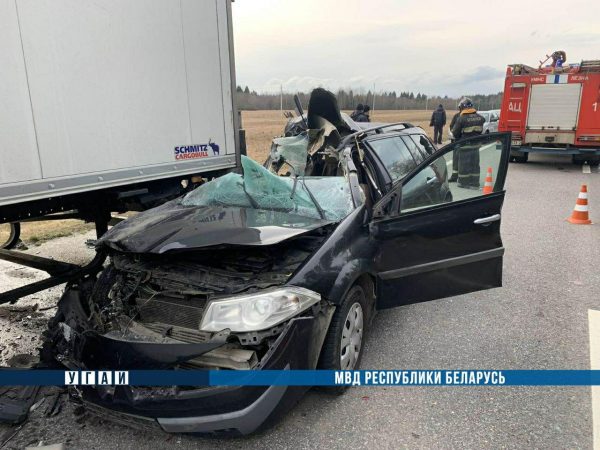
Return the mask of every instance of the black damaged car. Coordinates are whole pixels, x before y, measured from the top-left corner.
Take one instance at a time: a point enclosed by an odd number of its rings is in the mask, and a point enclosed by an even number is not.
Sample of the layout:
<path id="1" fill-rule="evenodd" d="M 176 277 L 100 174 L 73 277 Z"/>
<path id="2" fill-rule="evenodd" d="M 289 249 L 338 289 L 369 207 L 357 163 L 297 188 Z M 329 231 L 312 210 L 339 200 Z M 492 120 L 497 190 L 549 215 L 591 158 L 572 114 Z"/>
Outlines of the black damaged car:
<path id="1" fill-rule="evenodd" d="M 199 186 L 183 197 L 145 212 L 112 228 L 97 244 L 97 251 L 107 254 L 110 262 L 99 275 L 69 285 L 46 334 L 42 359 L 72 369 L 211 369 L 234 370 L 292 369 L 358 369 L 365 337 L 377 310 L 501 286 L 503 249 L 500 233 L 500 217 L 510 145 L 509 134 L 490 134 L 455 143 L 438 151 L 420 128 L 407 124 L 379 125 L 364 131 L 339 111 L 333 94 L 317 89 L 311 97 L 308 113 L 296 135 L 275 139 L 268 160 L 262 165 L 243 157 L 241 173 L 230 173 Z M 167 432 L 222 432 L 247 434 L 265 426 L 296 402 L 309 387 L 232 387 L 176 386 L 171 387 L 81 386 L 76 392 L 89 407 L 99 412 L 109 410 L 109 416 L 157 424 Z M 466 149 L 479 155 L 480 189 L 465 189 L 449 181 L 454 153 Z M 484 194 L 483 187 L 489 168 L 493 175 L 493 192 Z"/>

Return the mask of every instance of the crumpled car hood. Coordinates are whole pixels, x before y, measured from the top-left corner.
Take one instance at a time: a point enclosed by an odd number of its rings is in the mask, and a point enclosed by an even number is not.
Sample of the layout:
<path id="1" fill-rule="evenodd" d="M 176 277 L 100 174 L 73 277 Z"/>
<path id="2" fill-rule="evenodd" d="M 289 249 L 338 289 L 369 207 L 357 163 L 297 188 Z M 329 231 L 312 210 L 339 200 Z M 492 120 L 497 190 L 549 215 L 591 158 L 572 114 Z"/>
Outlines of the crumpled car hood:
<path id="1" fill-rule="evenodd" d="M 117 250 L 135 253 L 153 253 L 160 254 L 170 251 L 182 250 L 224 245 L 254 246 L 274 244 L 335 222 L 282 212 L 237 207 L 195 206 L 183 206 L 176 201 L 172 201 L 122 222 L 110 230 L 98 241 L 97 246 L 107 246 Z"/>

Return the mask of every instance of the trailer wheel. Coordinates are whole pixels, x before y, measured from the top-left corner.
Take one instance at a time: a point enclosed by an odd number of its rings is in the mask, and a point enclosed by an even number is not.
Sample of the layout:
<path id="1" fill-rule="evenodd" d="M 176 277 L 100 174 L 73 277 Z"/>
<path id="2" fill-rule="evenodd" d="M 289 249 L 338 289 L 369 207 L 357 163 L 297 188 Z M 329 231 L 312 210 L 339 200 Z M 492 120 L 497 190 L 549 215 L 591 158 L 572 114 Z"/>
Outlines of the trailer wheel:
<path id="1" fill-rule="evenodd" d="M 17 223 L 10 223 L 0 224 L 0 248 L 5 249 L 11 249 L 16 245 L 19 240 L 21 230 L 20 223 L 16 222 Z"/>

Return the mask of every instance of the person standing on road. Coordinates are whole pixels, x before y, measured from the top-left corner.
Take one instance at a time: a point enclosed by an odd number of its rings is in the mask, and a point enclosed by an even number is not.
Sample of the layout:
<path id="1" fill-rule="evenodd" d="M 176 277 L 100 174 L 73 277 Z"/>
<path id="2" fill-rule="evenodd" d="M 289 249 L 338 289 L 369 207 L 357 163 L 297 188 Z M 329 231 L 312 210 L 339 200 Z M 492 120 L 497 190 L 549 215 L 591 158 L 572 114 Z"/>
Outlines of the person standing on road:
<path id="1" fill-rule="evenodd" d="M 357 118 L 362 115 L 364 110 L 364 106 L 363 105 L 359 103 L 356 107 L 355 109 L 350 116 L 352 120 L 357 121 Z"/>
<path id="2" fill-rule="evenodd" d="M 458 151 L 453 151 L 452 170 L 452 174 L 448 182 L 457 182 L 458 178 Z M 451 133 L 455 125 L 457 120 L 460 115 L 460 111 L 455 113 L 450 123 L 449 129 Z M 450 132 L 452 137 L 450 142 L 454 142 L 456 140 Z"/>
<path id="3" fill-rule="evenodd" d="M 434 143 L 440 145 L 442 144 L 443 129 L 446 124 L 446 113 L 441 103 L 433 113 L 431 117 L 430 126 L 434 126 Z"/>
<path id="4" fill-rule="evenodd" d="M 370 122 L 370 119 L 368 113 L 370 109 L 368 106 L 358 105 L 356 110 L 351 117 L 355 122 Z M 358 107 L 360 107 L 363 109 L 358 110 Z"/>
<path id="5" fill-rule="evenodd" d="M 475 145 L 464 145 L 456 148 L 455 152 L 458 152 L 458 186 L 464 188 L 479 189 L 480 183 L 480 173 L 479 146 Z M 460 115 L 457 119 L 452 131 L 454 138 L 458 141 L 470 137 L 482 134 L 485 120 L 482 116 L 478 114 L 472 102 L 469 98 L 463 98 L 459 105 Z"/>
<path id="6" fill-rule="evenodd" d="M 369 105 L 365 105 L 364 108 L 363 115 L 365 120 L 361 120 L 364 122 L 371 122 L 370 115 L 370 111 L 371 109 Z"/>

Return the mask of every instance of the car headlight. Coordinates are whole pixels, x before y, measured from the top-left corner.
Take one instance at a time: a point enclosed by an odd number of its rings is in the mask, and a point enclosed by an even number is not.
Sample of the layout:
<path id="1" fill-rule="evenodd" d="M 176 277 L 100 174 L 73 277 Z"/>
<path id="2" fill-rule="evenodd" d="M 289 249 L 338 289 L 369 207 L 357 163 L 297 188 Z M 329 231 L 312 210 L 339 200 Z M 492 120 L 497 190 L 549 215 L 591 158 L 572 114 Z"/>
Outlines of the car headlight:
<path id="1" fill-rule="evenodd" d="M 321 300 L 320 294 L 314 292 L 307 289 L 291 286 L 263 291 L 251 294 L 236 296 L 220 300 L 214 300 L 209 303 L 201 321 L 200 327 L 201 331 L 217 332 L 228 328 L 233 332 L 243 332 L 258 331 L 270 328 L 304 311 Z"/>

